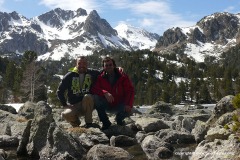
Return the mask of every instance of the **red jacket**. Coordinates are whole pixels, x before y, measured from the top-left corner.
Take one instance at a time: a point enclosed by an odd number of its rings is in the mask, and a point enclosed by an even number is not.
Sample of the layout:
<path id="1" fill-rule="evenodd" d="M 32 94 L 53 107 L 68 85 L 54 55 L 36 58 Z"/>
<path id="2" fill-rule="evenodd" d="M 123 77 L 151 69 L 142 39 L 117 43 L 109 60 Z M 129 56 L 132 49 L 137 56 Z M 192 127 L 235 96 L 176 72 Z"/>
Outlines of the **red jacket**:
<path id="1" fill-rule="evenodd" d="M 132 107 L 133 106 L 134 96 L 134 88 L 129 78 L 125 73 L 119 72 L 118 68 L 117 70 L 116 68 L 115 71 L 116 81 L 112 87 L 109 81 L 107 77 L 106 72 L 103 71 L 98 77 L 95 84 L 92 88 L 91 90 L 93 94 L 96 94 L 100 96 L 104 96 L 104 94 L 108 92 L 111 93 L 114 98 L 114 103 L 113 101 L 110 105 L 113 107 L 123 102 L 124 104 Z"/>

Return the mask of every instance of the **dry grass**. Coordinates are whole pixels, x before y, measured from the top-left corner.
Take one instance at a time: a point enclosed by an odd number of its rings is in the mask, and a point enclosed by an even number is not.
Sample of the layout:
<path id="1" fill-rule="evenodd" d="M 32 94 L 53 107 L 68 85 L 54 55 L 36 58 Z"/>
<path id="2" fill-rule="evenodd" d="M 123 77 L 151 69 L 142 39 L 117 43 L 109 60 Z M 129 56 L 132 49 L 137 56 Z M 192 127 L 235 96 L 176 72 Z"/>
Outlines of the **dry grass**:
<path id="1" fill-rule="evenodd" d="M 19 117 L 21 118 L 17 118 L 16 121 L 21 122 L 19 123 L 26 122 L 29 120 L 24 117 Z"/>
<path id="2" fill-rule="evenodd" d="M 75 127 L 73 128 L 68 128 L 67 131 L 72 133 L 75 134 L 87 133 L 88 131 L 88 129 L 79 127 Z"/>

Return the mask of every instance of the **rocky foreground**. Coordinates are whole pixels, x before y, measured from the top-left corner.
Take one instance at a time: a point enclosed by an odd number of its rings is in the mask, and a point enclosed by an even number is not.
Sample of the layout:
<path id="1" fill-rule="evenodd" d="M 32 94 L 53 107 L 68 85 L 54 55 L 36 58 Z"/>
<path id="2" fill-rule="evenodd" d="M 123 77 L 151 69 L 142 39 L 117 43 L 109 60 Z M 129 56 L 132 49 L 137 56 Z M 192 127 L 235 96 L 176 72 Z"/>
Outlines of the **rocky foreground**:
<path id="1" fill-rule="evenodd" d="M 39 159 L 43 160 L 47 159 L 56 160 L 80 160 L 84 159 L 91 160 L 123 160 L 138 159 L 134 152 L 128 152 L 129 147 L 139 145 L 142 153 L 141 159 L 174 159 L 179 156 L 179 159 L 203 160 L 240 160 L 240 141 L 238 137 L 232 133 L 232 116 L 237 113 L 232 104 L 233 96 L 227 96 L 218 102 L 212 112 L 202 106 L 189 106 L 187 105 L 182 108 L 177 108 L 170 104 L 162 102 L 158 102 L 143 114 L 134 109 L 132 116 L 126 119 L 127 126 L 119 126 L 114 123 L 114 116 L 110 118 L 113 124 L 108 130 L 102 131 L 99 128 L 100 124 L 96 113 L 94 110 L 94 121 L 97 127 L 88 129 L 81 127 L 73 128 L 60 117 L 61 109 L 52 108 L 46 103 L 42 101 L 35 103 L 26 102 L 17 113 L 15 109 L 9 106 L 0 105 L 0 160 L 9 159 L 11 154 L 7 148 L 13 148 L 17 157 L 27 159 Z M 192 152 L 183 148 L 179 150 L 178 146 L 195 146 Z"/>

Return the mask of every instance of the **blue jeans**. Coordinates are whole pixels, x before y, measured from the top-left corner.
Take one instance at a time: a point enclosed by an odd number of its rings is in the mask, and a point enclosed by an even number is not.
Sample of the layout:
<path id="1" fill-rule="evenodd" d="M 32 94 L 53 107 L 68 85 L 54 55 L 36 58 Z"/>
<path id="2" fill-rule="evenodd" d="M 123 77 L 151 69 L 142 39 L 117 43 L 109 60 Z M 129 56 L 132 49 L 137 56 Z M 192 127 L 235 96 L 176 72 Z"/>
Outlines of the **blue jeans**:
<path id="1" fill-rule="evenodd" d="M 102 125 L 107 125 L 111 123 L 109 120 L 108 115 L 107 117 L 106 111 L 117 114 L 116 115 L 115 120 L 116 120 L 118 124 L 118 122 L 122 122 L 128 115 L 127 111 L 126 113 L 125 110 L 125 105 L 122 103 L 118 104 L 117 106 L 111 107 L 109 103 L 106 99 L 106 98 L 101 96 L 95 95 L 94 96 L 94 102 L 96 110 L 97 110 L 100 121 L 104 124 Z"/>

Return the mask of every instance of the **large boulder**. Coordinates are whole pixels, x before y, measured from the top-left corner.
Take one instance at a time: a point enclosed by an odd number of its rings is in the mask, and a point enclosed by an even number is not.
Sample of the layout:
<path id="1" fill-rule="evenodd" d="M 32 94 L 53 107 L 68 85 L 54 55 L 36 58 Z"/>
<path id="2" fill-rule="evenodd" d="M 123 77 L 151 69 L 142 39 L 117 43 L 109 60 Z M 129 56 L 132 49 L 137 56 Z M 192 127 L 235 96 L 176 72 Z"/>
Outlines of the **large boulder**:
<path id="1" fill-rule="evenodd" d="M 112 136 L 110 139 L 110 144 L 111 146 L 122 147 L 131 146 L 137 144 L 137 140 L 134 138 L 123 135 L 118 135 L 120 136 Z"/>
<path id="2" fill-rule="evenodd" d="M 6 159 L 8 155 L 7 154 L 5 151 L 6 150 L 0 149 L 0 160 L 2 160 Z"/>
<path id="3" fill-rule="evenodd" d="M 208 126 L 206 123 L 199 120 L 196 122 L 196 123 L 194 128 L 191 133 L 195 138 L 195 141 L 198 143 L 202 141 L 202 139 L 203 141 L 206 134 L 207 134 Z"/>
<path id="4" fill-rule="evenodd" d="M 128 153 L 128 152 L 123 149 L 118 147 L 109 146 L 107 145 L 99 144 L 94 146 L 88 151 L 87 156 L 87 160 L 128 160 L 132 159 L 133 156 Z"/>
<path id="5" fill-rule="evenodd" d="M 165 130 L 161 130 L 157 132 L 156 133 L 155 135 L 161 139 L 169 143 L 174 144 L 190 144 L 195 143 L 195 139 L 193 135 L 187 132 L 184 132 L 175 130 L 167 129 L 163 129 Z"/>
<path id="6" fill-rule="evenodd" d="M 155 103 L 151 108 L 146 111 L 147 114 L 162 113 L 166 113 L 170 115 L 173 115 L 176 110 L 179 110 L 171 104 L 170 103 L 166 103 L 162 101 L 159 101 Z"/>
<path id="7" fill-rule="evenodd" d="M 230 113 L 234 111 L 235 109 L 233 105 L 232 101 L 234 97 L 233 95 L 229 95 L 224 97 L 216 104 L 216 106 L 214 108 L 211 116 L 207 122 L 210 126 L 216 126 L 216 122 L 219 118 L 220 117 L 226 113 Z"/>
<path id="8" fill-rule="evenodd" d="M 22 138 L 17 149 L 17 155 L 23 155 L 27 154 L 29 156 L 33 158 L 40 159 L 81 159 L 86 152 L 82 145 L 77 141 L 70 135 L 57 126 L 53 118 L 51 107 L 47 104 L 43 101 L 36 103 L 34 111 L 34 115 L 37 115 L 31 120 L 29 120 L 27 125 L 23 133 Z"/>
<path id="9" fill-rule="evenodd" d="M 17 114 L 17 112 L 15 108 L 9 105 L 0 104 L 0 110 L 3 110 L 9 112 L 13 114 Z"/>
<path id="10" fill-rule="evenodd" d="M 149 132 L 153 132 L 158 131 L 162 129 L 170 128 L 165 122 L 159 119 L 155 118 L 147 118 L 141 117 L 143 118 L 138 118 L 135 123 L 138 129 L 141 130 L 142 130 L 148 133 Z"/>
<path id="11" fill-rule="evenodd" d="M 69 133 L 78 141 L 84 146 L 84 148 L 90 149 L 92 147 L 97 144 L 109 144 L 109 138 L 102 132 L 101 132 L 99 128 L 89 128 L 89 129 L 78 127 L 74 127 L 76 128 L 70 128 L 66 131 Z"/>
<path id="12" fill-rule="evenodd" d="M 207 132 L 206 136 L 205 134 L 205 139 L 209 141 L 214 141 L 216 139 L 221 139 L 225 140 L 228 139 L 228 138 L 231 133 L 230 131 L 219 125 L 218 126 L 210 128 Z"/>
<path id="13" fill-rule="evenodd" d="M 231 112 L 235 110 L 234 106 L 233 105 L 232 101 L 234 97 L 233 95 L 229 95 L 224 97 L 216 104 L 216 106 L 214 108 L 213 112 L 214 116 L 218 118 L 219 117 L 224 114 L 228 112 Z"/>
<path id="14" fill-rule="evenodd" d="M 240 144 L 237 137 L 236 137 L 232 134 L 233 135 L 229 136 L 229 139 L 225 140 L 215 139 L 214 141 L 210 142 L 206 140 L 205 140 L 198 144 L 198 145 L 195 151 L 192 155 L 190 159 L 191 160 L 218 160 L 226 160 L 224 159 L 233 160 L 238 160 L 240 157 Z"/>
<path id="15" fill-rule="evenodd" d="M 27 119 L 33 119 L 34 117 L 34 111 L 37 106 L 36 107 L 36 103 L 31 102 L 27 101 L 29 102 L 24 103 L 24 105 L 20 107 L 19 112 L 18 110 L 18 115 L 25 117 Z"/>
<path id="16" fill-rule="evenodd" d="M 149 135 L 144 138 L 145 139 L 141 142 L 141 146 L 146 155 L 147 155 L 148 159 L 164 159 L 169 158 L 173 156 L 173 152 L 174 150 L 171 144 L 164 141 L 157 137 L 158 136 L 153 135 Z"/>
<path id="17" fill-rule="evenodd" d="M 16 137 L 5 135 L 0 135 L 0 147 L 17 147 L 19 142 L 18 138 Z"/>

